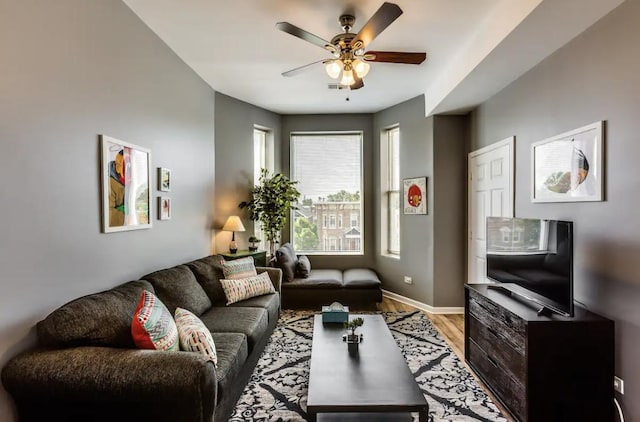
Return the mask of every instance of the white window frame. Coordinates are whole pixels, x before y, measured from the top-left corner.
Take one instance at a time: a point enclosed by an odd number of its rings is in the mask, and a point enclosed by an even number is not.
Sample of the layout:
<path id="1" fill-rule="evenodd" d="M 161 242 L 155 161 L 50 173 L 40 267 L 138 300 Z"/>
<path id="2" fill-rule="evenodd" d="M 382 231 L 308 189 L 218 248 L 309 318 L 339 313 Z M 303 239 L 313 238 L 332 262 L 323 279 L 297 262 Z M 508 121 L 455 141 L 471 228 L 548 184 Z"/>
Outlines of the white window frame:
<path id="1" fill-rule="evenodd" d="M 382 130 L 380 137 L 380 163 L 381 209 L 380 207 L 381 219 L 380 235 L 381 241 L 380 247 L 382 257 L 400 258 L 401 241 L 400 234 L 401 217 L 399 212 L 397 221 L 398 233 L 398 247 L 396 250 L 391 244 L 391 229 L 395 223 L 390 220 L 393 218 L 391 208 L 391 197 L 396 196 L 400 201 L 400 187 L 401 181 L 399 164 L 400 144 L 400 130 L 399 125 L 393 125 Z M 394 136 L 397 136 L 397 150 L 398 163 L 394 162 Z M 395 181 L 394 174 L 398 176 Z"/>
<path id="2" fill-rule="evenodd" d="M 265 168 L 272 174 L 274 170 L 274 143 L 273 130 L 259 125 L 254 125 L 253 136 L 253 184 L 258 186 L 260 174 L 260 169 Z M 260 225 L 260 221 L 253 221 L 253 228 L 254 236 L 262 240 L 257 247 L 262 250 L 267 250 L 268 243 Z"/>
<path id="3" fill-rule="evenodd" d="M 290 152 L 289 156 L 290 166 L 290 175 L 292 180 L 296 180 L 294 159 L 295 155 L 295 148 L 293 140 L 293 136 L 303 136 L 305 135 L 320 136 L 324 134 L 331 135 L 358 135 L 360 146 L 360 184 L 359 188 L 360 200 L 360 216 L 359 220 L 360 224 L 360 237 L 357 242 L 360 250 L 352 251 L 329 251 L 327 247 L 328 238 L 319 239 L 320 243 L 325 245 L 324 251 L 312 252 L 304 252 L 308 255 L 365 255 L 364 228 L 365 228 L 364 209 L 365 200 L 364 191 L 364 135 L 363 131 L 334 131 L 326 132 L 290 132 Z M 294 216 L 292 212 L 290 215 L 290 239 L 294 240 Z M 323 218 L 323 229 L 329 228 L 325 224 L 325 220 Z"/>

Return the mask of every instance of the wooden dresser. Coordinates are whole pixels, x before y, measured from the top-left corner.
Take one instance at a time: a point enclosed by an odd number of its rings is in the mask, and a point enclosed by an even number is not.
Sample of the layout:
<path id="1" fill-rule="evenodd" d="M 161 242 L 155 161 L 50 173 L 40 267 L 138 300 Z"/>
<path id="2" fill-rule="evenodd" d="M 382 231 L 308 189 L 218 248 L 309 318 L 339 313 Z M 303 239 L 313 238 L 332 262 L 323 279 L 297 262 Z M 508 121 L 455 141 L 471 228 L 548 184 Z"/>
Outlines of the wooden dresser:
<path id="1" fill-rule="evenodd" d="M 613 388 L 614 366 L 614 322 L 576 306 L 573 319 L 556 315 L 540 316 L 531 305 L 512 297 L 505 291 L 488 288 L 486 284 L 467 284 L 465 290 L 465 359 L 474 371 L 518 421 L 557 421 L 606 422 L 614 420 Z"/>

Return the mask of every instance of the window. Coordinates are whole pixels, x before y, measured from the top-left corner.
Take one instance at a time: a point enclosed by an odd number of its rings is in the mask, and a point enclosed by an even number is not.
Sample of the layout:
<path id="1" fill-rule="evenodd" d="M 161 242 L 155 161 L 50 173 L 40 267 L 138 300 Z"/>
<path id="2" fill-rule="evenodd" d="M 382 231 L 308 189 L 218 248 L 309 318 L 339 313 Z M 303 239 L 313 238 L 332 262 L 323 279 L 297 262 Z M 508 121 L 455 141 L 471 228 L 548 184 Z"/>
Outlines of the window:
<path id="1" fill-rule="evenodd" d="M 362 132 L 351 133 L 292 133 L 291 138 L 291 178 L 299 182 L 297 187 L 305 201 L 298 205 L 299 211 L 292 215 L 293 220 L 291 237 L 296 251 L 306 254 L 362 254 L 363 201 L 362 194 Z"/>
<path id="2" fill-rule="evenodd" d="M 253 184 L 258 186 L 261 173 L 261 169 L 266 168 L 269 172 L 273 172 L 273 161 L 272 134 L 269 130 L 260 128 L 254 127 L 253 136 Z M 259 247 L 264 250 L 267 248 L 267 242 L 258 221 L 254 221 L 254 235 L 261 240 Z"/>
<path id="3" fill-rule="evenodd" d="M 381 225 L 382 241 L 381 250 L 384 255 L 399 256 L 400 252 L 400 173 L 399 164 L 400 132 L 398 126 L 388 129 L 383 132 L 381 143 L 381 186 L 382 193 Z"/>

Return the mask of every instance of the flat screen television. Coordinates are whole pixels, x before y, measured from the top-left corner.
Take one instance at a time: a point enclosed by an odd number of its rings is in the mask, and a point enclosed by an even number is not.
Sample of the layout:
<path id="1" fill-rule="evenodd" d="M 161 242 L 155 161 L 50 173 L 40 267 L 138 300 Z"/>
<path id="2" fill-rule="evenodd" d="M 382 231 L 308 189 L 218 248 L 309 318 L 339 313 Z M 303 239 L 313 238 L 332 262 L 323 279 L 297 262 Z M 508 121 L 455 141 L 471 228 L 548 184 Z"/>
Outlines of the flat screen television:
<path id="1" fill-rule="evenodd" d="M 486 229 L 487 265 L 487 278 L 498 283 L 494 286 L 508 291 L 526 299 L 537 305 L 539 314 L 551 311 L 567 316 L 573 316 L 573 222 L 552 220 L 494 217 L 488 217 Z"/>

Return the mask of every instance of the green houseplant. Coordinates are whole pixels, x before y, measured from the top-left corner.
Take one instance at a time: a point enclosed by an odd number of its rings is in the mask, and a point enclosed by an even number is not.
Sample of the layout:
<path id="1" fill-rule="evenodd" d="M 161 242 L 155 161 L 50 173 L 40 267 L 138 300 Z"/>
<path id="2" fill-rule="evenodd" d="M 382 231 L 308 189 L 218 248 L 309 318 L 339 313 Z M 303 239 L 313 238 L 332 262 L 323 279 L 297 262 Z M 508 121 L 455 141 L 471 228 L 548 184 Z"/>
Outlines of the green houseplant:
<path id="1" fill-rule="evenodd" d="M 279 236 L 280 232 L 286 223 L 290 210 L 298 208 L 295 205 L 300 197 L 300 193 L 296 188 L 297 181 L 293 181 L 281 173 L 277 173 L 269 177 L 268 169 L 262 169 L 259 184 L 250 190 L 250 201 L 243 201 L 238 205 L 242 209 L 247 208 L 249 212 L 249 216 L 251 220 L 260 222 L 261 228 L 270 244 L 270 253 L 272 257 L 275 252 L 275 245 L 279 240 Z"/>
<path id="2" fill-rule="evenodd" d="M 347 342 L 348 349 L 349 355 L 354 355 L 358 353 L 358 346 L 362 338 L 362 334 L 356 334 L 356 329 L 364 324 L 364 318 L 358 317 L 343 323 L 344 328 L 350 331 L 343 336 L 343 340 Z"/>

